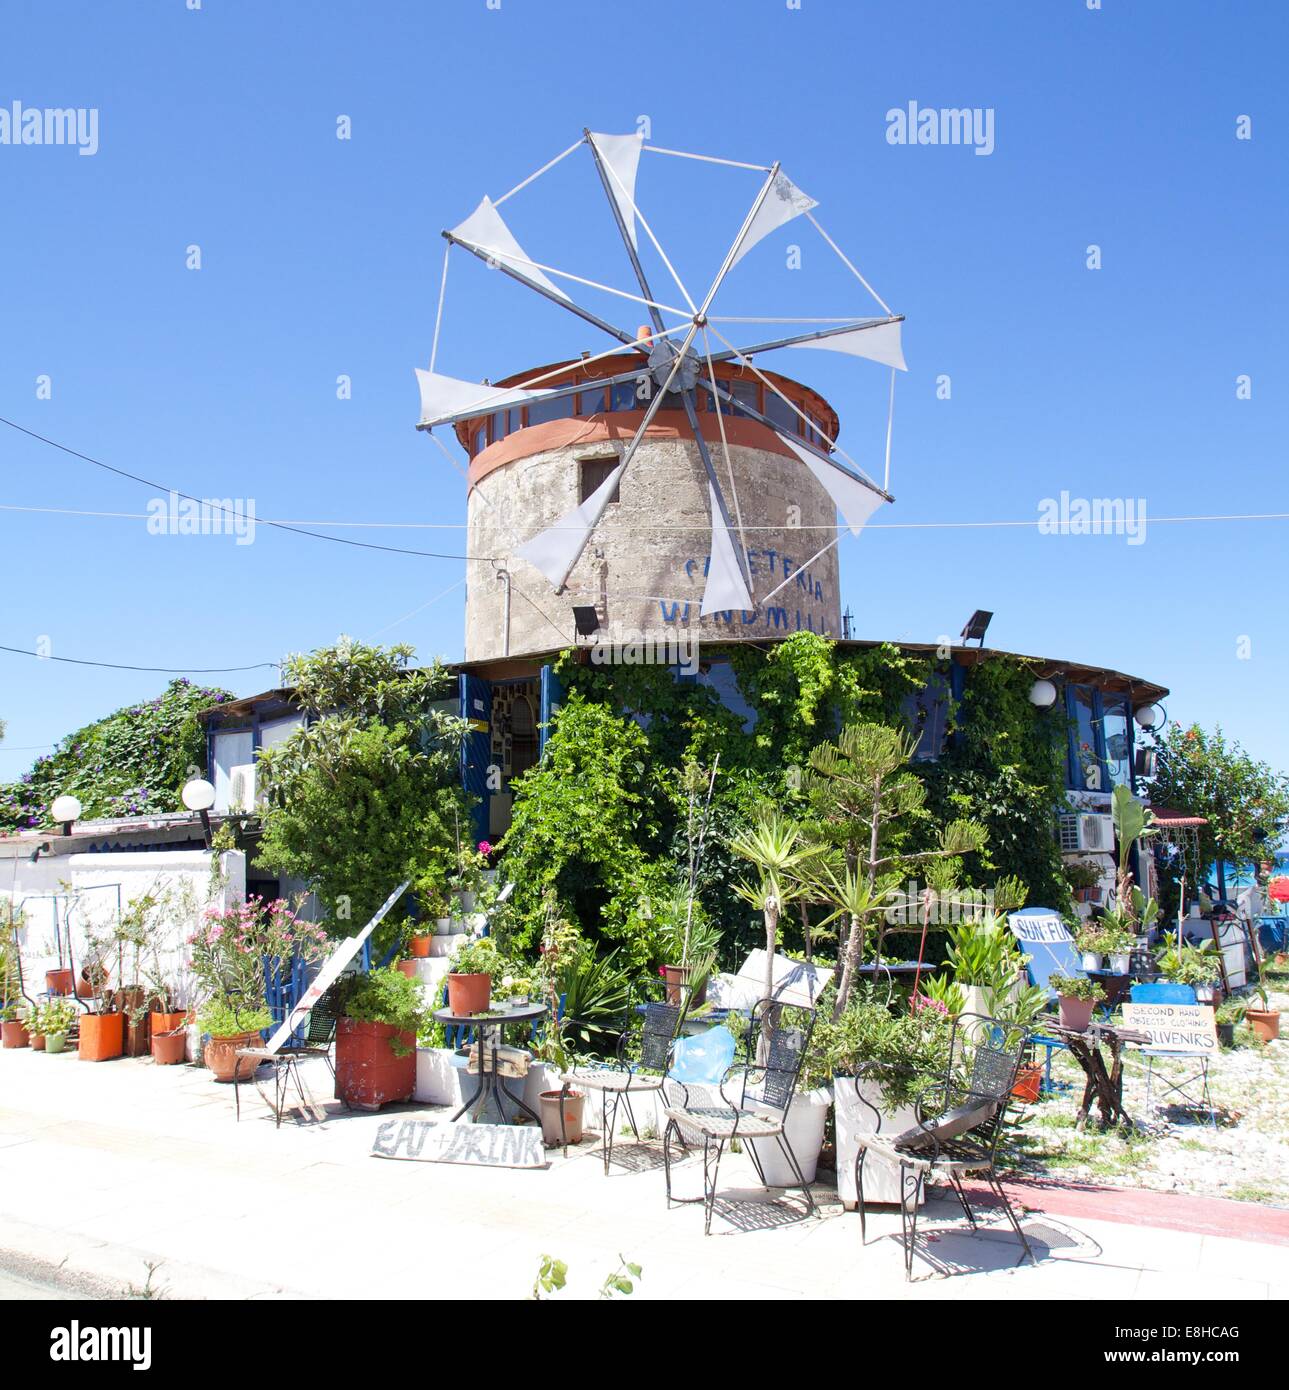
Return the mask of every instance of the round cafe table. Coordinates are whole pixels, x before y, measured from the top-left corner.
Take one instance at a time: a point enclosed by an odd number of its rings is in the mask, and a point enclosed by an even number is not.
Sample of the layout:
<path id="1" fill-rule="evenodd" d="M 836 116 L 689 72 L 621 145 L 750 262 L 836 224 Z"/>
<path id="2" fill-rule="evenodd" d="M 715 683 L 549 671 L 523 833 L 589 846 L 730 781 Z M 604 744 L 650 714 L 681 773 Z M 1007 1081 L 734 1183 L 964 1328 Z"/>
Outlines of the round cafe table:
<path id="1" fill-rule="evenodd" d="M 531 1004 L 520 1008 L 491 1010 L 481 1014 L 456 1014 L 449 1007 L 434 1011 L 432 1018 L 448 1027 L 468 1027 L 476 1030 L 479 1072 L 477 1090 L 450 1118 L 455 1123 L 468 1110 L 472 1111 L 472 1121 L 477 1123 L 484 1112 L 489 1095 L 495 1097 L 499 1113 L 505 1119 L 503 1097 L 533 1120 L 540 1123 L 539 1116 L 508 1089 L 498 1070 L 498 1059 L 504 1027 L 509 1024 L 526 1024 L 530 1026 L 548 1014 L 547 1006 L 540 1004 Z"/>

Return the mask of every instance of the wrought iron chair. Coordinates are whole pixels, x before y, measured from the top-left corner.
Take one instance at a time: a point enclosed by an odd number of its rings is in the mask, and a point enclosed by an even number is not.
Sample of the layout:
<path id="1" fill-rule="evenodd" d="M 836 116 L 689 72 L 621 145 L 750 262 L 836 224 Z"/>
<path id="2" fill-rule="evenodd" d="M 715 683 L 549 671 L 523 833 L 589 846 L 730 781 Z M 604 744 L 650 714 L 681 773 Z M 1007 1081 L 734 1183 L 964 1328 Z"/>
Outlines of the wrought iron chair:
<path id="1" fill-rule="evenodd" d="M 862 1064 L 856 1082 L 866 1076 L 881 1080 L 896 1074 L 914 1080 L 920 1077 L 935 1081 L 928 1093 L 915 1103 L 916 1124 L 901 1133 L 887 1137 L 878 1133 L 857 1135 L 856 1184 L 862 1244 L 866 1244 L 866 1211 L 863 1182 L 864 1163 L 870 1151 L 899 1166 L 901 1231 L 904 1247 L 906 1279 L 911 1281 L 918 1212 L 924 1186 L 929 1177 L 948 1179 L 974 1232 L 978 1226 L 962 1185 L 964 1176 L 982 1176 L 997 1197 L 1030 1262 L 1038 1261 L 997 1177 L 995 1163 L 1006 1112 L 1028 1044 L 1028 1030 L 983 1015 L 963 1013 L 952 1024 L 949 1059 L 943 1076 L 879 1063 Z M 860 1094 L 858 1099 L 872 1111 L 880 1131 L 881 1111 Z"/>
<path id="2" fill-rule="evenodd" d="M 1212 1127 L 1217 1129 L 1217 1112 L 1212 1102 L 1209 1084 L 1209 1052 L 1200 1050 L 1177 1050 L 1143 1047 L 1138 1051 L 1147 1061 L 1146 1111 L 1152 1113 L 1155 1103 L 1153 1092 L 1156 1075 L 1156 1059 L 1198 1062 L 1199 1071 L 1178 1079 L 1171 1079 L 1161 1070 L 1158 1074 L 1161 1087 L 1157 1103 L 1161 1109 L 1167 1105 L 1169 1096 L 1177 1097 L 1172 1103 L 1178 1108 L 1205 1112 Z M 1141 983 L 1131 987 L 1131 1003 L 1195 1005 L 1197 1001 L 1195 989 L 1188 985 L 1173 983 Z"/>
<path id="3" fill-rule="evenodd" d="M 814 1027 L 815 1010 L 795 1006 L 793 1012 L 804 1019 L 800 1028 L 783 1025 L 784 1005 L 769 999 L 761 1001 L 752 1011 L 746 1038 L 747 1062 L 731 1066 L 718 1086 L 722 1104 L 692 1104 L 688 1084 L 669 1073 L 666 1083 L 680 1090 L 680 1102 L 665 1106 L 664 1161 L 667 1205 L 703 1202 L 705 1207 L 705 1234 L 710 1234 L 720 1161 L 726 1146 L 734 1140 L 773 1140 L 785 1158 L 807 1203 L 803 1219 L 814 1215 L 814 1197 L 785 1135 L 786 1119 Z M 671 1185 L 671 1147 L 673 1139 L 687 1149 L 684 1130 L 703 1138 L 703 1197 L 674 1198 Z M 747 1144 L 762 1185 L 769 1187 L 755 1144 Z"/>
<path id="4" fill-rule="evenodd" d="M 293 1079 L 302 1105 L 307 1109 L 308 1102 L 298 1070 L 301 1061 L 314 1057 L 322 1057 L 334 1079 L 335 1071 L 331 1055 L 337 1023 L 331 994 L 329 990 L 313 1007 L 308 1016 L 302 1040 L 295 1044 L 289 1043 L 274 1052 L 265 1047 L 250 1047 L 237 1049 L 236 1058 L 257 1058 L 261 1064 L 268 1063 L 274 1067 L 274 1093 L 273 1108 L 275 1127 L 280 1128 L 290 1084 Z M 240 1067 L 234 1069 L 234 1091 L 237 1118 L 240 1122 Z"/>
<path id="5" fill-rule="evenodd" d="M 602 1154 L 605 1176 L 609 1171 L 619 1108 L 624 1103 L 635 1141 L 640 1142 L 639 1128 L 631 1103 L 632 1096 L 661 1091 L 668 1064 L 669 1051 L 681 1019 L 681 1006 L 654 1002 L 644 1005 L 642 1030 L 634 1027 L 635 1010 L 628 1010 L 627 1025 L 618 1038 L 615 1061 L 602 1066 L 577 1069 L 566 1075 L 565 1087 L 575 1086 L 600 1092 L 603 1112 Z M 638 1039 L 638 1059 L 628 1055 L 635 1052 Z"/>

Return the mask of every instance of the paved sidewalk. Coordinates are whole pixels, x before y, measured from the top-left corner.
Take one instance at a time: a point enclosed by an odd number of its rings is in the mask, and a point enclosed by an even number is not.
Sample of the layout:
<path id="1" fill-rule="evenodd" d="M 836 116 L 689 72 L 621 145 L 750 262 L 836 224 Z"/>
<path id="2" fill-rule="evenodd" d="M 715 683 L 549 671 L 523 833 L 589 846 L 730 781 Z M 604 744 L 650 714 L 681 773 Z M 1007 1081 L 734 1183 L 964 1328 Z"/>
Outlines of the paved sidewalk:
<path id="1" fill-rule="evenodd" d="M 1133 1224 L 1118 1193 L 1098 1219 L 1096 1192 L 1070 1197 L 1026 1187 L 1024 1228 L 1041 1257 L 1039 1267 L 1016 1266 L 1020 1248 L 997 1212 L 984 1212 L 981 1234 L 972 1237 L 955 1201 L 928 1203 L 914 1285 L 904 1283 L 897 1213 L 882 1212 L 869 1219 L 869 1246 L 861 1248 L 857 1216 L 843 1212 L 829 1186 L 817 1185 L 818 1218 L 796 1221 L 797 1203 L 760 1190 L 747 1157 L 729 1156 L 721 1169 L 723 1199 L 707 1239 L 700 1207 L 665 1208 L 659 1143 L 621 1145 L 623 1165 L 604 1178 L 597 1148 L 589 1143 L 544 1170 L 491 1169 L 375 1159 L 368 1153 L 377 1126 L 391 1115 L 349 1115 L 329 1098 L 329 1076 L 320 1061 L 304 1068 L 325 1119 L 288 1118 L 279 1132 L 254 1090 L 243 1090 L 243 1122 L 234 1121 L 232 1091 L 196 1068 L 156 1068 L 146 1058 L 100 1064 L 12 1049 L 0 1056 L 0 1252 L 16 1252 L 26 1269 L 60 1267 L 70 1282 L 108 1294 L 147 1290 L 169 1297 L 466 1297 L 473 1289 L 501 1299 L 527 1296 L 544 1252 L 568 1263 L 564 1299 L 593 1296 L 621 1257 L 644 1267 L 635 1298 L 1166 1298 L 1259 1299 L 1289 1297 L 1289 1257 L 1275 1238 L 1277 1213 L 1267 1213 L 1268 1240 L 1221 1235 L 1223 1217 L 1197 1217 L 1195 1230 L 1170 1228 L 1161 1210 L 1151 1226 Z M 688 1195 L 701 1191 L 700 1166 L 691 1161 L 676 1171 L 677 1189 Z"/>

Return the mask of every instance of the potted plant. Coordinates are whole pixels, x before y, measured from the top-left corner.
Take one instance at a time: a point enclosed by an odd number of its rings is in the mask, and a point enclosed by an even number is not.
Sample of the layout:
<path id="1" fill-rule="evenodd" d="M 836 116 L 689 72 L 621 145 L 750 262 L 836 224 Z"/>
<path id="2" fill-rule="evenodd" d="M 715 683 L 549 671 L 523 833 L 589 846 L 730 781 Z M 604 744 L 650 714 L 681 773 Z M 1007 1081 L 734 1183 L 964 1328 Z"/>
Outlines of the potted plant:
<path id="1" fill-rule="evenodd" d="M 59 997 L 51 1000 L 40 1006 L 37 1011 L 39 1028 L 44 1038 L 46 1054 L 58 1054 L 63 1052 L 68 1034 L 76 1020 L 78 1011 L 71 999 Z"/>
<path id="2" fill-rule="evenodd" d="M 25 1021 L 19 1011 L 21 1006 L 7 1003 L 0 1010 L 0 1035 L 3 1047 L 7 1049 L 28 1047 L 30 1040 L 29 1032 Z"/>
<path id="3" fill-rule="evenodd" d="M 421 983 L 391 966 L 344 977 L 337 987 L 335 1001 L 338 1017 L 335 1058 L 335 1095 L 349 1107 L 364 1110 L 378 1110 L 382 1105 L 411 1099 L 416 1085 L 416 1033 L 425 1011 Z"/>
<path id="4" fill-rule="evenodd" d="M 1069 976 L 1054 972 L 1049 976 L 1049 985 L 1058 995 L 1060 1021 L 1062 1026 L 1077 1032 L 1087 1031 L 1095 1006 L 1105 999 L 1105 993 L 1100 984 L 1083 976 Z"/>
<path id="5" fill-rule="evenodd" d="M 80 1020 L 78 1050 L 79 1059 L 95 1062 L 114 1059 L 122 1056 L 125 1040 L 125 1017 L 118 1002 L 116 992 L 111 986 L 111 969 L 108 957 L 115 940 L 115 932 L 111 929 L 101 930 L 92 928 L 87 931 L 87 955 L 82 975 L 89 987 L 90 1012 L 84 1014 Z"/>
<path id="6" fill-rule="evenodd" d="M 1235 1029 L 1240 1022 L 1244 1021 L 1246 1006 L 1244 1001 L 1233 998 L 1224 1001 L 1217 1009 L 1215 1013 L 1216 1030 L 1219 1043 L 1225 1047 L 1233 1047 Z"/>
<path id="7" fill-rule="evenodd" d="M 1109 957 L 1109 967 L 1113 974 L 1124 975 L 1130 973 L 1131 955 L 1135 942 L 1135 933 L 1116 919 L 1107 922 L 1103 929 L 1104 951 Z"/>
<path id="8" fill-rule="evenodd" d="M 943 1003 L 927 999 L 917 1010 L 903 1014 L 881 989 L 871 985 L 859 989 L 836 1021 L 825 1004 L 832 992 L 831 985 L 824 996 L 800 1084 L 806 1088 L 817 1087 L 830 1075 L 835 1106 L 837 1183 L 844 1206 L 853 1210 L 857 1201 L 855 1172 L 859 1135 L 877 1133 L 895 1135 L 917 1123 L 919 1105 L 943 1081 L 949 1061 L 950 1019 Z M 897 1203 L 901 1199 L 899 1165 L 889 1165 L 876 1154 L 869 1154 L 864 1170 L 866 1202 Z M 794 1143 L 793 1150 L 803 1160 L 801 1149 Z"/>
<path id="9" fill-rule="evenodd" d="M 1092 920 L 1080 929 L 1075 936 L 1076 947 L 1080 951 L 1082 968 L 1086 971 L 1101 969 L 1103 956 L 1108 953 L 1110 935 L 1099 921 Z"/>
<path id="10" fill-rule="evenodd" d="M 440 885 L 426 893 L 422 899 L 422 905 L 425 917 L 429 921 L 433 923 L 433 934 L 439 936 L 451 935 L 452 928 L 451 903 Z"/>
<path id="11" fill-rule="evenodd" d="M 321 929 L 299 919 L 283 898 L 264 905 L 256 900 L 225 908 L 208 907 L 189 940 L 191 969 L 205 1000 L 198 1013 L 198 1027 L 209 1037 L 203 1048 L 203 1060 L 218 1082 L 249 1078 L 259 1064 L 254 1058 L 236 1058 L 237 1049 L 257 1045 L 261 1032 L 274 1023 L 265 998 L 266 966 L 281 970 L 294 961 L 309 963 L 321 958 L 327 937 Z"/>
<path id="12" fill-rule="evenodd" d="M 1195 989 L 1197 1000 L 1206 1003 L 1213 1002 L 1216 983 L 1220 976 L 1220 965 L 1215 944 L 1209 941 L 1198 947 L 1183 944 L 1179 949 L 1175 943 L 1169 945 L 1157 958 L 1157 965 L 1164 979 L 1170 982 L 1187 985 Z"/>
<path id="13" fill-rule="evenodd" d="M 720 930 L 710 919 L 701 905 L 681 888 L 663 903 L 657 915 L 656 928 L 663 959 L 659 972 L 665 983 L 667 1003 L 677 1005 L 687 1003 L 693 1009 L 705 1005 L 708 980 L 715 967 L 721 936 Z"/>
<path id="14" fill-rule="evenodd" d="M 1100 888 L 1102 874 L 1100 868 L 1093 862 L 1086 860 L 1077 860 L 1066 863 L 1063 867 L 1063 874 L 1076 900 L 1080 902 L 1095 903 L 1100 901 L 1102 894 Z"/>
<path id="15" fill-rule="evenodd" d="M 452 956 L 448 977 L 449 1007 L 453 1013 L 461 1016 L 486 1012 L 489 1007 L 493 977 L 502 978 L 504 962 L 492 937 L 484 937 L 463 942 Z"/>
<path id="16" fill-rule="evenodd" d="M 1263 1043 L 1269 1043 L 1279 1037 L 1280 1010 L 1270 1007 L 1265 986 L 1260 984 L 1252 990 L 1251 997 L 1258 999 L 1262 1005 L 1260 1009 L 1250 1008 L 1246 1000 L 1244 1010 L 1245 1020 Z"/>

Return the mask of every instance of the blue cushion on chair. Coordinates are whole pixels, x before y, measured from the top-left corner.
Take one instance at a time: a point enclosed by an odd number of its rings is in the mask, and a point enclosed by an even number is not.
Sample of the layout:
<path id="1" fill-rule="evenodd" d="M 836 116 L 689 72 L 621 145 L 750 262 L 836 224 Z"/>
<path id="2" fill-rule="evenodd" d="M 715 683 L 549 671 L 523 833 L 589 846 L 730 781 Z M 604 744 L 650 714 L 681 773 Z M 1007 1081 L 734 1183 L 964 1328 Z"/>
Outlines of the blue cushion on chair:
<path id="1" fill-rule="evenodd" d="M 673 1044 L 672 1059 L 668 1074 L 671 1078 L 686 1084 L 719 1084 L 732 1064 L 736 1049 L 735 1038 L 722 1024 L 698 1034 L 680 1039 Z"/>

